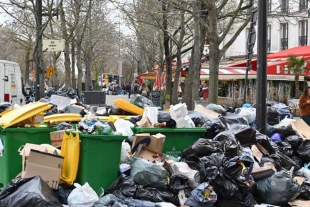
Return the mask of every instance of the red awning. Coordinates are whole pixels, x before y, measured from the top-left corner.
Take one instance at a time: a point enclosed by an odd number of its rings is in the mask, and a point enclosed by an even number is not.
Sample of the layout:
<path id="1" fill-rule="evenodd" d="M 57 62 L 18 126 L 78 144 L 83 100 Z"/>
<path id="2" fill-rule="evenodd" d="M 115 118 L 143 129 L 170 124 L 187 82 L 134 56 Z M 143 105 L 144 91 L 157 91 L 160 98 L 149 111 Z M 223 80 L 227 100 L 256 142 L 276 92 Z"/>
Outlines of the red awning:
<path id="1" fill-rule="evenodd" d="M 246 70 L 244 69 L 235 69 L 228 67 L 225 68 L 227 69 L 219 69 L 218 74 L 221 75 L 244 75 L 246 74 Z M 201 69 L 200 72 L 201 75 L 208 75 L 209 73 L 209 69 Z M 256 71 L 250 70 L 248 74 L 255 75 L 257 74 Z"/>
<path id="2" fill-rule="evenodd" d="M 227 67 L 246 67 L 247 61 L 245 60 L 241 61 L 240 61 L 227 65 Z M 257 70 L 257 59 L 253 59 L 251 62 L 251 69 L 255 71 Z"/>
<path id="3" fill-rule="evenodd" d="M 300 47 L 296 47 L 281 51 L 277 53 L 271 54 L 267 56 L 267 59 L 286 58 L 288 57 L 286 56 L 293 54 L 291 55 L 300 56 L 310 56 L 310 46 L 298 46 Z"/>

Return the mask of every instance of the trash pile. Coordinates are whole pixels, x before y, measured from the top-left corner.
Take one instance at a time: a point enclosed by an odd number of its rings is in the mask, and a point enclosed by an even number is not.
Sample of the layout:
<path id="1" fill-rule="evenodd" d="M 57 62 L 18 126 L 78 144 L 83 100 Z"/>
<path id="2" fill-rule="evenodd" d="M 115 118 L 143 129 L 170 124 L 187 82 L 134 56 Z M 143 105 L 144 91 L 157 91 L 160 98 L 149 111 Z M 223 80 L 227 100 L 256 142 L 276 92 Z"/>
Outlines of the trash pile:
<path id="1" fill-rule="evenodd" d="M 134 107 L 120 100 L 121 107 L 138 116 L 117 115 L 97 116 L 101 109 L 95 108 L 85 109 L 69 116 L 53 115 L 44 117 L 40 124 L 38 120 L 29 129 L 41 134 L 37 137 L 26 130 L 24 119 L 22 125 L 18 122 L 24 118 L 28 119 L 50 109 L 54 106 L 47 103 L 36 103 L 17 108 L 3 115 L 0 119 L 1 128 L 0 140 L 0 206 L 32 206 L 135 207 L 172 207 L 176 206 L 189 207 L 226 207 L 231 206 L 254 207 L 283 206 L 308 206 L 310 202 L 310 141 L 309 126 L 301 119 L 292 119 L 289 108 L 279 103 L 271 103 L 267 110 L 267 131 L 266 136 L 255 129 L 256 107 L 249 105 L 234 109 L 212 104 L 205 107 L 197 104 L 193 111 L 188 111 L 186 104 L 178 104 L 170 107 L 169 112 L 161 111 L 147 100 L 141 101 L 141 96 L 133 101 Z M 12 144 L 10 128 L 25 134 L 18 134 Z M 5 179 L 1 174 L 5 174 Z"/>

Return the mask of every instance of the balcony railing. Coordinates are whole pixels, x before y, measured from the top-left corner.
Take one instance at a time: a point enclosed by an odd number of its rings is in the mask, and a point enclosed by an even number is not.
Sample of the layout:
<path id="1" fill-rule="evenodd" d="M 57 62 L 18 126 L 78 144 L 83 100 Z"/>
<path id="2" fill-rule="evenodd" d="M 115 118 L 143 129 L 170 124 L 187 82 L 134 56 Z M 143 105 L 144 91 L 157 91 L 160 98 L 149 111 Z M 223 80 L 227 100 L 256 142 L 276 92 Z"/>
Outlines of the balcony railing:
<path id="1" fill-rule="evenodd" d="M 299 36 L 299 45 L 302 46 L 307 46 L 307 36 Z"/>
<path id="2" fill-rule="evenodd" d="M 269 40 L 271 39 L 267 40 L 267 52 L 270 52 L 271 48 L 271 40 Z"/>
<path id="3" fill-rule="evenodd" d="M 288 49 L 288 38 L 281 38 L 281 50 L 284 50 Z"/>

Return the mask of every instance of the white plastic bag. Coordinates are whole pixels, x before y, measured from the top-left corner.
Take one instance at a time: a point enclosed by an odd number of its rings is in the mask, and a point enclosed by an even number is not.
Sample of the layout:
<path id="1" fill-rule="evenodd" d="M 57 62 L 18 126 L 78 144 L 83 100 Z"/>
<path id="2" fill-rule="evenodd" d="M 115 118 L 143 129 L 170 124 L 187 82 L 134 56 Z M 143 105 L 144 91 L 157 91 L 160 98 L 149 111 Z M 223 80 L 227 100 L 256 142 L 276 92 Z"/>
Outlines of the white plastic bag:
<path id="1" fill-rule="evenodd" d="M 121 157 L 121 163 L 125 163 L 130 160 L 130 157 L 128 153 L 131 152 L 131 146 L 125 141 L 122 142 Z"/>
<path id="2" fill-rule="evenodd" d="M 0 141 L 0 155 L 1 157 L 4 149 L 4 148 L 1 138 Z"/>
<path id="3" fill-rule="evenodd" d="M 96 201 L 97 202 L 99 199 L 99 198 L 95 191 L 91 188 L 87 182 L 82 186 L 78 183 L 74 183 L 75 188 L 76 187 L 70 194 L 68 198 L 68 203 L 69 207 L 92 207 Z"/>
<path id="4" fill-rule="evenodd" d="M 303 167 L 298 171 L 302 172 L 305 177 L 309 180 L 310 180 L 310 168 L 309 170 L 310 163 L 306 164 L 304 164 L 304 167 Z"/>
<path id="5" fill-rule="evenodd" d="M 131 122 L 121 119 L 119 119 L 115 121 L 114 125 L 116 129 L 116 133 L 119 133 L 123 135 L 124 136 L 132 136 L 133 134 L 133 130 L 132 132 L 131 127 L 135 127 L 134 126 Z"/>

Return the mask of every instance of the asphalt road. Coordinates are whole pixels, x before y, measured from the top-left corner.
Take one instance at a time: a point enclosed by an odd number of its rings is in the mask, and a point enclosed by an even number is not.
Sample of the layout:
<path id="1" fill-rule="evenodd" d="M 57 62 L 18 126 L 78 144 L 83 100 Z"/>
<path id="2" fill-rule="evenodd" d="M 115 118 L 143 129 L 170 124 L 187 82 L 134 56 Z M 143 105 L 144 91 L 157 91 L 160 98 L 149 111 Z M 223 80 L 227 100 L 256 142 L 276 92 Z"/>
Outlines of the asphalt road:
<path id="1" fill-rule="evenodd" d="M 128 99 L 128 94 L 124 95 L 106 95 L 106 105 L 112 105 L 114 101 L 115 100 L 119 99 L 123 99 L 127 101 L 130 101 L 129 97 Z M 133 98 L 133 95 L 132 96 Z"/>

